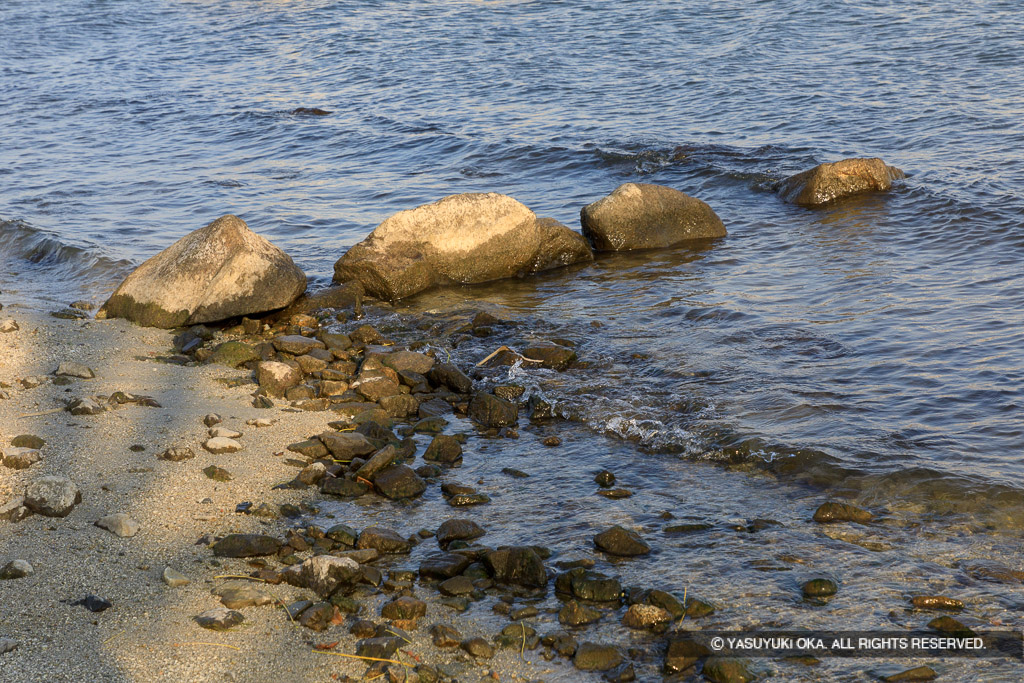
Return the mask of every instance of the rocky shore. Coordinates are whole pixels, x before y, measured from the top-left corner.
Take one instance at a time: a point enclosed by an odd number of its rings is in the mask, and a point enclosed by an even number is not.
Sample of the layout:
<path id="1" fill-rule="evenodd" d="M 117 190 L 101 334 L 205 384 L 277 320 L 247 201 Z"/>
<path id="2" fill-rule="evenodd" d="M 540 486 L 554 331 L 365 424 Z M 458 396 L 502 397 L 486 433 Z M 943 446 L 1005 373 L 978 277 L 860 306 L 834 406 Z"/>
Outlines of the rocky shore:
<path id="1" fill-rule="evenodd" d="M 488 338 L 516 325 L 485 312 L 451 318 L 396 317 L 386 308 L 368 307 L 357 296 L 349 305 L 238 321 L 220 329 L 195 326 L 177 334 L 113 321 L 63 320 L 12 310 L 18 329 L 0 336 L 2 470 L 0 540 L 0 593 L 5 607 L 0 672 L 5 680 L 308 680 L 634 680 L 702 678 L 713 681 L 749 681 L 768 673 L 764 663 L 718 658 L 686 639 L 686 629 L 720 625 L 713 594 L 659 581 L 659 543 L 644 527 L 605 513 L 606 522 L 576 533 L 572 514 L 564 513 L 565 537 L 548 540 L 531 531 L 543 509 L 510 519 L 502 495 L 522 481 L 521 496 L 546 485 L 574 434 L 549 403 L 521 383 L 503 382 L 510 368 L 557 374 L 582 363 L 569 339 L 498 349 L 473 363 L 457 360 L 460 340 Z M 940 632 L 978 626 L 956 620 L 964 605 L 957 597 L 919 593 L 901 607 Z M 808 530 L 872 525 L 874 514 L 845 503 L 824 501 L 803 524 Z M 592 472 L 575 460 L 564 477 L 589 480 L 605 506 L 628 500 L 638 491 L 623 486 L 611 467 Z M 834 573 L 804 572 L 790 599 L 824 608 L 845 589 Z M 674 522 L 671 512 L 653 513 L 667 538 L 703 533 L 713 525 Z M 783 523 L 762 517 L 736 526 L 746 534 L 769 533 Z M 549 452 L 546 465 L 517 457 L 527 438 Z"/>

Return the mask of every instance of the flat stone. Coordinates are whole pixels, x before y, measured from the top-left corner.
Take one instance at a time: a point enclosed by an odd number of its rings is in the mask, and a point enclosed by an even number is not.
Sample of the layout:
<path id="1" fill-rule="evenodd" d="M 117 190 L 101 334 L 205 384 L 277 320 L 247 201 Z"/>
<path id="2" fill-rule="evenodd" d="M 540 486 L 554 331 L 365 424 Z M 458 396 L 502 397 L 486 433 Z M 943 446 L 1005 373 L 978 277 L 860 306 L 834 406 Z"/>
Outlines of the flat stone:
<path id="1" fill-rule="evenodd" d="M 705 679 L 714 683 L 748 683 L 755 680 L 755 676 L 749 671 L 746 661 L 738 658 L 712 656 L 705 661 L 702 672 Z"/>
<path id="2" fill-rule="evenodd" d="M 318 339 L 297 335 L 287 335 L 273 339 L 272 343 L 275 349 L 297 356 L 307 354 L 314 349 L 327 349 L 326 344 Z"/>
<path id="3" fill-rule="evenodd" d="M 0 333 L 11 333 L 19 330 L 20 328 L 16 321 L 13 319 L 4 319 L 0 324 Z"/>
<path id="4" fill-rule="evenodd" d="M 244 435 L 240 432 L 224 427 L 213 427 L 208 430 L 209 437 L 214 438 L 219 438 L 238 439 Z"/>
<path id="5" fill-rule="evenodd" d="M 170 567 L 165 567 L 161 575 L 162 581 L 171 588 L 181 587 L 190 584 L 191 582 L 187 577 Z"/>
<path id="6" fill-rule="evenodd" d="M 363 464 L 356 471 L 356 476 L 367 480 L 374 481 L 377 474 L 387 468 L 397 459 L 399 452 L 393 445 L 388 445 L 375 453 Z"/>
<path id="7" fill-rule="evenodd" d="M 368 527 L 361 532 L 356 544 L 357 549 L 373 548 L 382 553 L 391 554 L 405 554 L 410 552 L 412 546 L 407 539 L 403 538 L 392 530 L 378 527 Z"/>
<path id="8" fill-rule="evenodd" d="M 963 601 L 943 596 L 914 596 L 911 600 L 912 605 L 917 609 L 938 610 L 959 611 L 965 608 Z"/>
<path id="9" fill-rule="evenodd" d="M 311 630 L 318 632 L 326 630 L 331 624 L 336 613 L 336 609 L 334 605 L 329 602 L 321 602 L 313 605 L 302 612 L 299 618 L 299 623 L 303 626 Z"/>
<path id="10" fill-rule="evenodd" d="M 219 631 L 225 631 L 244 623 L 244 615 L 237 611 L 231 610 L 227 608 L 217 608 L 205 612 L 194 617 L 194 619 L 201 627 L 212 630 Z"/>
<path id="11" fill-rule="evenodd" d="M 383 364 L 391 368 L 400 373 L 405 372 L 412 372 L 420 375 L 424 375 L 432 369 L 435 363 L 435 359 L 425 354 L 411 351 L 399 350 L 385 355 L 382 360 Z"/>
<path id="12" fill-rule="evenodd" d="M 185 447 L 179 447 L 175 446 L 167 449 L 158 456 L 161 459 L 174 462 L 178 462 L 195 458 L 195 453 L 191 448 Z"/>
<path id="13" fill-rule="evenodd" d="M 353 432 L 324 431 L 318 437 L 330 452 L 333 457 L 342 461 L 349 461 L 356 457 L 362 457 L 378 450 L 362 433 Z"/>
<path id="14" fill-rule="evenodd" d="M 35 513 L 50 517 L 66 517 L 82 499 L 81 492 L 75 484 L 65 477 L 47 476 L 38 479 L 27 486 L 25 493 L 25 505 Z"/>
<path id="15" fill-rule="evenodd" d="M 90 379 L 95 378 L 95 374 L 93 370 L 83 364 L 72 362 L 62 362 L 54 372 L 54 376 L 61 376 L 85 379 Z"/>
<path id="16" fill-rule="evenodd" d="M 451 578 L 460 574 L 473 562 L 463 555 L 454 553 L 442 552 L 431 554 L 421 561 L 418 572 L 421 577 L 425 579 L 443 580 Z"/>
<path id="17" fill-rule="evenodd" d="M 135 536 L 140 529 L 140 524 L 125 513 L 114 513 L 103 517 L 95 522 L 96 526 L 109 531 L 118 537 L 127 538 Z"/>
<path id="18" fill-rule="evenodd" d="M 106 408 L 93 399 L 88 397 L 85 397 L 72 400 L 68 405 L 67 409 L 73 416 L 84 416 L 101 414 L 106 411 Z"/>
<path id="19" fill-rule="evenodd" d="M 204 442 L 203 448 L 213 454 L 234 453 L 242 450 L 243 446 L 238 441 L 225 437 L 219 436 L 211 438 Z"/>
<path id="20" fill-rule="evenodd" d="M 257 534 L 231 534 L 213 544 L 214 555 L 221 557 L 232 557 L 239 558 L 263 556 L 276 554 L 281 547 L 281 541 L 272 536 Z"/>
<path id="21" fill-rule="evenodd" d="M 274 598 L 266 593 L 252 586 L 241 584 L 227 584 L 213 589 L 212 594 L 220 598 L 223 605 L 230 609 L 237 609 L 246 607 L 267 605 L 274 603 Z"/>
<path id="22" fill-rule="evenodd" d="M 33 514 L 31 510 L 25 506 L 25 500 L 24 496 L 17 496 L 0 505 L 0 520 L 11 522 L 18 522 Z"/>
<path id="23" fill-rule="evenodd" d="M 19 642 L 13 639 L 9 638 L 0 638 L 0 655 L 6 654 L 15 650 L 19 646 Z M 0 331 L 4 331 L 1 328 Z"/>
<path id="24" fill-rule="evenodd" d="M 579 643 L 573 662 L 576 668 L 583 671 L 608 671 L 615 668 L 621 664 L 623 660 L 621 652 L 613 646 L 587 642 Z"/>
<path id="25" fill-rule="evenodd" d="M 539 367 L 561 371 L 570 367 L 578 359 L 575 350 L 554 344 L 541 344 L 524 348 L 521 352 L 522 357 L 530 360 L 539 361 L 538 363 L 527 363 L 526 367 Z"/>
<path id="26" fill-rule="evenodd" d="M 227 470 L 214 465 L 210 465 L 202 470 L 205 475 L 210 479 L 221 482 L 227 482 L 233 479 L 232 475 Z"/>

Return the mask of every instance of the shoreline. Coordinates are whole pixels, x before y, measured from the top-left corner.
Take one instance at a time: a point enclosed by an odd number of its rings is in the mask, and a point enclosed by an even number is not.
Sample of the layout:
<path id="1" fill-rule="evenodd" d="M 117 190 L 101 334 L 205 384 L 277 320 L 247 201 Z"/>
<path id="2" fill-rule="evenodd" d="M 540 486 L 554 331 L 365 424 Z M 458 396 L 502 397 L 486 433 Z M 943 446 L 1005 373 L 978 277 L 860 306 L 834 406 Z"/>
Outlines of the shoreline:
<path id="1" fill-rule="evenodd" d="M 537 431 L 521 413 L 518 435 L 474 432 L 464 417 L 452 416 L 453 429 L 468 434 L 467 464 L 431 480 L 420 503 L 392 502 L 374 494 L 363 504 L 333 502 L 313 490 L 274 489 L 299 473 L 285 448 L 324 431 L 337 416 L 333 411 L 293 411 L 281 400 L 270 410 L 251 406 L 253 384 L 230 387 L 216 380 L 249 374 L 217 364 L 179 366 L 154 360 L 168 355 L 173 333 L 114 321 L 59 320 L 20 309 L 6 311 L 19 319 L 20 331 L 0 336 L 0 379 L 14 385 L 0 407 L 3 447 L 18 433 L 43 437 L 42 460 L 25 470 L 2 469 L 0 502 L 20 492 L 28 482 L 48 473 L 68 476 L 81 488 L 83 501 L 64 519 L 35 515 L 15 524 L 0 521 L 0 560 L 27 559 L 35 569 L 33 576 L 0 582 L 7 620 L 1 638 L 14 638 L 18 648 L 0 657 L 0 673 L 12 680 L 76 680 L 88 675 L 114 680 L 233 680 L 331 680 L 331 674 L 361 677 L 367 664 L 312 652 L 313 645 L 339 641 L 332 652 L 353 654 L 359 639 L 348 632 L 353 616 L 321 633 L 293 624 L 281 610 L 268 606 L 244 607 L 245 625 L 223 632 L 203 631 L 192 618 L 221 604 L 210 591 L 237 580 L 214 577 L 245 575 L 261 570 L 242 559 L 217 558 L 198 538 L 255 532 L 287 540 L 296 520 L 235 513 L 238 503 L 299 506 L 314 499 L 323 501 L 321 513 L 303 516 L 323 525 L 340 521 L 362 530 L 378 519 L 410 536 L 423 526 L 432 531 L 443 519 L 498 514 L 523 544 L 540 522 L 506 517 L 501 491 L 512 487 L 517 475 L 501 476 L 499 470 L 541 468 L 544 458 L 573 456 L 571 478 L 593 479 L 574 443 L 532 455 L 526 442 L 558 434 L 569 440 L 574 434 L 571 423 Z M 652 558 L 617 559 L 592 548 L 591 532 L 571 531 L 563 538 L 536 540 L 554 547 L 554 556 L 542 559 L 547 573 L 543 595 L 529 589 L 481 584 L 467 615 L 451 610 L 435 584 L 388 572 L 406 572 L 420 563 L 400 554 L 369 563 L 383 573 L 381 588 L 357 586 L 359 617 L 386 626 L 379 610 L 396 595 L 407 593 L 426 603 L 426 615 L 402 633 L 410 635 L 409 649 L 430 666 L 460 680 L 493 673 L 501 680 L 598 680 L 602 674 L 579 671 L 551 645 L 494 648 L 493 658 L 474 658 L 459 648 L 435 648 L 429 626 L 435 623 L 453 624 L 465 638 L 480 636 L 491 644 L 500 624 L 536 626 L 537 637 L 557 631 L 570 631 L 577 641 L 613 642 L 624 663 L 612 667 L 619 679 L 659 677 L 666 663 L 664 626 L 634 631 L 619 624 L 630 604 L 629 592 L 613 606 L 598 604 L 599 624 L 574 628 L 560 624 L 556 577 L 578 562 L 627 579 L 659 570 L 659 546 L 650 530 L 658 517 L 663 529 L 686 521 L 633 502 L 645 491 L 629 486 L 636 495 L 617 507 L 596 507 L 579 518 L 629 522 L 656 548 Z M 92 416 L 73 417 L 63 410 L 66 399 L 81 393 L 105 395 L 118 391 L 152 397 L 161 407 L 130 404 Z M 441 482 L 485 483 L 481 490 L 497 495 L 494 506 L 448 507 L 436 491 Z M 208 413 L 220 413 L 223 427 L 241 432 L 242 452 L 214 455 L 202 449 Z M 101 516 L 124 511 L 142 525 L 138 536 L 123 539 L 93 525 Z M 846 524 L 822 527 L 822 533 L 870 548 L 875 532 Z M 81 362 L 95 371 L 96 378 L 54 383 L 52 373 L 60 362 Z M 109 599 L 115 608 L 96 615 L 69 603 L 91 593 Z M 283 582 L 265 590 L 284 603 L 315 595 Z M 159 577 L 167 565 L 191 578 L 189 586 L 170 589 Z M 192 448 L 197 457 L 177 463 L 156 458 L 171 446 Z M 773 524 L 796 527 L 798 518 L 780 515 L 747 532 L 772 534 Z M 485 547 L 506 539 L 510 530 L 485 523 Z M 235 478 L 214 483 L 201 472 L 209 464 L 226 468 Z M 641 585 L 684 593 L 683 587 L 652 575 Z M 706 623 L 753 626 L 758 622 L 729 615 Z M 709 483 L 719 478 L 702 463 L 679 465 L 684 473 L 701 466 Z M 426 535 L 412 557 L 422 558 L 421 549 L 437 550 L 437 540 Z M 37 376 L 45 380 L 28 390 L 12 381 Z M 425 438 L 417 443 L 415 466 L 421 464 Z M 525 622 L 508 618 L 517 609 L 526 609 Z M 247 421 L 273 419 L 271 426 L 253 427 Z M 271 556 L 267 569 L 286 570 Z M 302 561 L 317 551 L 292 552 Z M 500 603 L 510 605 L 502 615 L 491 608 Z M 809 560 L 796 558 L 794 569 Z"/>

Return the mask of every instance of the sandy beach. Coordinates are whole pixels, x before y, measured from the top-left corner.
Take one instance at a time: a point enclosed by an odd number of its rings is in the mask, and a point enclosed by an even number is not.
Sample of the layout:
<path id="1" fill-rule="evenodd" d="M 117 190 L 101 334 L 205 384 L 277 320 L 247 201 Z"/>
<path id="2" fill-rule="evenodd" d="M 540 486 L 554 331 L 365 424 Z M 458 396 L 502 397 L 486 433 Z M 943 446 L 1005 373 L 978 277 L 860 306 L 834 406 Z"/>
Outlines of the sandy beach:
<path id="1" fill-rule="evenodd" d="M 0 501 L 21 494 L 29 482 L 45 475 L 67 476 L 81 488 L 82 502 L 64 519 L 33 515 L 17 524 L 0 523 L 0 565 L 19 558 L 30 562 L 36 573 L 20 580 L 0 581 L 0 638 L 16 641 L 16 650 L 0 658 L 0 679 L 7 681 L 327 681 L 362 674 L 365 663 L 313 652 L 313 644 L 340 641 L 331 652 L 353 653 L 357 639 L 339 626 L 322 635 L 292 623 L 283 610 L 268 606 L 244 608 L 245 626 L 226 632 L 205 631 L 192 620 L 196 614 L 221 606 L 211 590 L 231 580 L 217 577 L 253 572 L 243 559 L 214 559 L 206 545 L 196 543 L 202 536 L 247 533 L 282 535 L 290 525 L 288 519 L 267 520 L 234 512 L 237 502 L 300 504 L 306 493 L 270 488 L 295 476 L 296 468 L 285 463 L 284 447 L 324 430 L 334 413 L 262 410 L 250 406 L 252 385 L 228 389 L 218 379 L 246 374 L 223 366 L 182 367 L 152 360 L 169 352 L 171 333 L 136 327 L 124 320 L 71 322 L 8 307 L 3 316 L 16 318 L 21 330 L 0 336 L 0 378 L 11 398 L 0 401 L 0 440 L 6 444 L 17 434 L 34 434 L 45 440 L 40 462 L 25 470 L 0 469 Z M 520 661 L 519 651 L 503 650 L 481 665 L 466 664 L 469 656 L 433 649 L 425 627 L 410 632 L 412 642 L 401 648 L 436 662 L 458 662 L 475 676 L 500 670 L 502 680 L 537 677 L 539 670 Z M 70 396 L 107 395 L 116 391 L 147 395 L 159 402 L 159 408 L 131 404 L 93 416 L 72 417 L 63 407 Z M 208 435 L 202 418 L 209 413 L 220 413 L 224 426 L 243 432 L 241 453 L 214 455 L 201 448 Z M 123 539 L 93 524 L 100 516 L 124 512 L 141 525 L 137 536 Z M 65 386 L 53 384 L 53 371 L 64 361 L 80 362 L 95 370 L 95 380 L 75 379 Z M 171 446 L 192 448 L 197 457 L 181 462 L 163 461 L 156 456 Z M 89 594 L 106 598 L 114 606 L 96 614 L 74 603 Z M 172 567 L 192 580 L 189 585 L 172 589 L 160 579 L 164 567 Z M 285 604 L 309 593 L 283 584 L 265 588 Z M 212 463 L 227 469 L 235 477 L 229 482 L 214 482 L 201 471 Z M 424 624 L 443 620 L 450 611 L 431 603 Z M 383 595 L 366 601 L 364 616 L 374 620 Z M 41 385 L 26 390 L 19 380 L 41 377 Z M 245 424 L 252 419 L 270 419 L 274 424 L 259 428 Z M 459 624 L 469 635 L 472 624 Z"/>

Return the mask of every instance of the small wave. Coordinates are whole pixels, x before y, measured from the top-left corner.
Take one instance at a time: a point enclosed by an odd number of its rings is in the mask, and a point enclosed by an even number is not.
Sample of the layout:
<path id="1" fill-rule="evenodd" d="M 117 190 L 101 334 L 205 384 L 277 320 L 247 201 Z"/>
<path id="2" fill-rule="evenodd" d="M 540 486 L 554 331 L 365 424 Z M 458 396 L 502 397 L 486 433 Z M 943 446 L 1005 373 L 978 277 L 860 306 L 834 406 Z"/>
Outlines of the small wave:
<path id="1" fill-rule="evenodd" d="M 102 252 L 99 247 L 85 243 L 77 245 L 70 243 L 57 235 L 34 227 L 21 220 L 0 220 L 0 242 L 5 246 L 0 255 L 0 280 L 5 291 L 15 290 L 24 301 L 34 300 L 67 303 L 67 299 L 100 293 L 109 289 L 112 284 L 133 266 L 130 261 L 112 258 Z"/>

